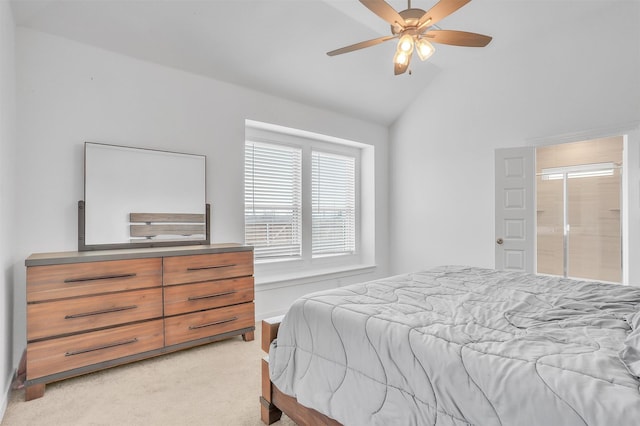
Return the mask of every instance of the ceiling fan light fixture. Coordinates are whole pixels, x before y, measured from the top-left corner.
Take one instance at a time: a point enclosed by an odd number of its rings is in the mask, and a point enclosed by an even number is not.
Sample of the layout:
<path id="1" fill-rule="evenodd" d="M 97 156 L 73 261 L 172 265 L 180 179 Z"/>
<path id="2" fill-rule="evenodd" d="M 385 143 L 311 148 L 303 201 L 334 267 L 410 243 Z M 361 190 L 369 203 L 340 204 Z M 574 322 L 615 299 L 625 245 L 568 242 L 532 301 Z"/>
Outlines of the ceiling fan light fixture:
<path id="1" fill-rule="evenodd" d="M 408 65 L 410 58 L 411 54 L 398 50 L 395 55 L 394 58 L 394 64 L 396 64 L 400 66 Z"/>
<path id="2" fill-rule="evenodd" d="M 412 52 L 407 53 L 402 51 L 398 48 L 394 56 L 394 74 L 397 75 L 404 73 L 408 68 L 410 63 Z"/>
<path id="3" fill-rule="evenodd" d="M 435 52 L 435 48 L 430 42 L 423 38 L 416 41 L 416 50 L 420 59 L 424 61 L 430 57 Z"/>
<path id="4" fill-rule="evenodd" d="M 414 46 L 414 40 L 412 36 L 408 34 L 404 34 L 400 39 L 397 47 L 398 51 L 401 51 L 407 54 L 411 54 L 413 50 Z"/>

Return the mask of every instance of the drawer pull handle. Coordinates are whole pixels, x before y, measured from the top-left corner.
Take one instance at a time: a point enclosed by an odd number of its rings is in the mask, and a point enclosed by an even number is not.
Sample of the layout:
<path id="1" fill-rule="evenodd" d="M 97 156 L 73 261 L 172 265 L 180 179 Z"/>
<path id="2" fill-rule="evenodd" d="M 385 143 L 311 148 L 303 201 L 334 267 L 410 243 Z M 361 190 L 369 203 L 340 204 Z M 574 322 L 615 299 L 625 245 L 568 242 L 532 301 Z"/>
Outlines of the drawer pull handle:
<path id="1" fill-rule="evenodd" d="M 100 276 L 93 277 L 71 278 L 63 280 L 66 283 L 72 283 L 89 281 L 104 280 L 122 278 L 126 278 L 135 277 L 137 273 L 130 273 L 126 274 L 119 274 Z"/>
<path id="2" fill-rule="evenodd" d="M 201 270 L 214 269 L 225 268 L 237 266 L 237 264 L 228 264 L 224 265 L 215 265 L 211 266 L 197 267 L 187 268 L 187 271 L 192 272 Z"/>
<path id="3" fill-rule="evenodd" d="M 72 356 L 86 353 L 116 347 L 134 343 L 138 341 L 138 338 L 134 338 L 128 340 L 116 342 L 109 344 L 104 345 L 91 348 L 83 349 L 75 351 L 66 352 L 64 356 Z"/>
<path id="4" fill-rule="evenodd" d="M 117 312 L 134 309 L 138 307 L 137 305 L 132 305 L 130 306 L 118 307 L 110 308 L 98 311 L 89 312 L 76 314 L 66 315 L 64 319 L 72 319 L 85 317 L 103 314 Z"/>
<path id="5" fill-rule="evenodd" d="M 232 322 L 238 319 L 237 317 L 233 317 L 228 319 L 223 320 L 194 326 L 189 326 L 189 330 L 194 330 L 207 327 L 212 326 L 218 325 L 230 322 Z"/>
<path id="6" fill-rule="evenodd" d="M 234 290 L 230 291 L 213 294 L 207 295 L 198 296 L 194 296 L 188 297 L 187 301 L 195 301 L 203 299 L 213 298 L 234 294 L 238 292 Z"/>

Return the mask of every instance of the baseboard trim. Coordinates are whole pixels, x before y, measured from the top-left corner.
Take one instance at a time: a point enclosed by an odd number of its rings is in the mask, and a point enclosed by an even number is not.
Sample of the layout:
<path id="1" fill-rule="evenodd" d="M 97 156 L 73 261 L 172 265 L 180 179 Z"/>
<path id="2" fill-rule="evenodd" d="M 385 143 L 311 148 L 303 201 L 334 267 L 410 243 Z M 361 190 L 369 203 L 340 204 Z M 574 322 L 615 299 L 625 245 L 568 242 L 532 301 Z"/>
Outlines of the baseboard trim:
<path id="1" fill-rule="evenodd" d="M 0 423 L 2 423 L 8 405 L 9 397 L 12 387 L 13 380 L 17 373 L 17 369 L 13 369 L 10 375 L 7 377 L 7 381 L 3 389 L 2 398 L 0 402 Z"/>

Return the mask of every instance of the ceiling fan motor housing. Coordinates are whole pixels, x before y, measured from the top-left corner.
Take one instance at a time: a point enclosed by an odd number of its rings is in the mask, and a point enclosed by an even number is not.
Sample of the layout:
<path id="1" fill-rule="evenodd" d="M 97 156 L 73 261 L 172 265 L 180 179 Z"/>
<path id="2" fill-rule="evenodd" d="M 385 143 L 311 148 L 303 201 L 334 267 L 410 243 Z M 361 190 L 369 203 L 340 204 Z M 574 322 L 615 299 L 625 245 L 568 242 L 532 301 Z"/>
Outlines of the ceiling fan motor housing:
<path id="1" fill-rule="evenodd" d="M 405 31 L 417 29 L 418 22 L 422 16 L 426 13 L 424 10 L 416 8 L 410 8 L 397 13 L 405 20 L 406 26 L 403 27 L 399 24 L 395 25 L 391 25 L 391 30 L 393 35 L 404 33 Z"/>

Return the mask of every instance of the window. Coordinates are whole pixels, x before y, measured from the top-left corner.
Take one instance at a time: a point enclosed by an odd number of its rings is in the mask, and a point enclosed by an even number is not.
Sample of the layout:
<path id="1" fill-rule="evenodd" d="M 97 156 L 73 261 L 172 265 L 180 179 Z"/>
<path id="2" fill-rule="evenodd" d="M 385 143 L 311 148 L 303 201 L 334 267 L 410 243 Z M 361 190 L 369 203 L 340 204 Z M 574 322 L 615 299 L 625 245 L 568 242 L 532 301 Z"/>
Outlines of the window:
<path id="1" fill-rule="evenodd" d="M 247 244 L 254 245 L 255 259 L 269 259 L 300 258 L 302 251 L 301 238 L 302 221 L 301 186 L 301 149 L 254 142 L 247 142 L 245 146 L 245 239 Z"/>
<path id="2" fill-rule="evenodd" d="M 255 260 L 259 263 L 288 260 L 299 260 L 306 264 L 313 262 L 347 262 L 358 254 L 358 186 L 359 148 L 278 133 L 248 128 L 245 144 L 245 243 L 254 246 Z"/>
<path id="3" fill-rule="evenodd" d="M 313 257 L 351 253 L 355 253 L 355 158 L 346 156 L 329 154 L 312 150 L 312 253 Z"/>

